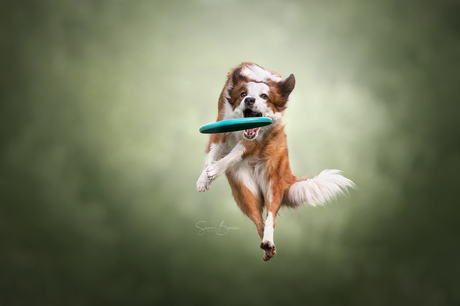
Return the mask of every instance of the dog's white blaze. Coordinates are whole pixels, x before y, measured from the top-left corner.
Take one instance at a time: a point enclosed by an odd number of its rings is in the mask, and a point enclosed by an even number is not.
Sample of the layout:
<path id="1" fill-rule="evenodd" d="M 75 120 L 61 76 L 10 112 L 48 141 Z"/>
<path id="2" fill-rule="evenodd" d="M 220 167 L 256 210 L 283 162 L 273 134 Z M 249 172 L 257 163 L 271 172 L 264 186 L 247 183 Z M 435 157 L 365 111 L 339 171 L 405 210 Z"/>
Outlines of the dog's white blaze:
<path id="1" fill-rule="evenodd" d="M 281 80 L 281 78 L 262 68 L 256 65 L 248 65 L 250 66 L 245 66 L 241 73 L 243 75 L 253 80 L 260 82 L 266 81 L 267 79 L 272 80 L 277 82 Z"/>
<path id="2" fill-rule="evenodd" d="M 264 83 L 247 82 L 247 87 L 247 96 L 255 98 L 255 102 L 254 107 L 255 109 L 263 112 L 268 107 L 265 100 L 260 97 L 261 94 L 265 94 L 268 95 L 270 90 L 269 86 Z M 240 103 L 244 105 L 244 100 Z"/>
<path id="3" fill-rule="evenodd" d="M 264 231 L 263 240 L 261 241 L 265 242 L 269 241 L 270 242 L 274 245 L 274 217 L 272 213 L 270 212 L 268 212 L 267 217 L 265 221 Z"/>
<path id="4" fill-rule="evenodd" d="M 268 95 L 270 90 L 269 86 L 263 83 L 248 82 L 247 85 L 248 93 L 248 97 L 252 97 L 256 99 L 255 100 L 254 109 L 262 113 L 263 116 L 271 118 L 276 125 L 280 121 L 282 117 L 282 113 L 278 112 L 274 113 L 265 100 L 260 97 L 260 95 L 264 94 Z M 244 99 L 241 104 L 244 108 Z M 273 126 L 273 124 L 270 126 L 269 127 Z"/>
<path id="5" fill-rule="evenodd" d="M 323 170 L 319 175 L 312 179 L 309 179 L 295 183 L 289 188 L 288 197 L 291 202 L 299 205 L 305 202 L 313 206 L 324 203 L 329 200 L 336 197 L 339 193 L 344 194 L 343 190 L 347 190 L 347 187 L 354 187 L 355 185 L 352 181 L 339 174 L 340 170 Z"/>

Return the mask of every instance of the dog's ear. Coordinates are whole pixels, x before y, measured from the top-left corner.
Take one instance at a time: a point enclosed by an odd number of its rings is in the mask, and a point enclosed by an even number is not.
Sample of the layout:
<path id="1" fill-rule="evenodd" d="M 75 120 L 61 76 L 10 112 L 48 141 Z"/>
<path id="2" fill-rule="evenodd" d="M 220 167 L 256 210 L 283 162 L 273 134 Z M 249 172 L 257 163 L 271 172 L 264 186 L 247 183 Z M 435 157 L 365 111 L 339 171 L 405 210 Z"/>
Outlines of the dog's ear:
<path id="1" fill-rule="evenodd" d="M 232 85 L 236 85 L 243 77 L 241 74 L 242 70 L 242 67 L 240 66 L 233 71 L 232 76 Z"/>
<path id="2" fill-rule="evenodd" d="M 280 92 L 283 97 L 284 98 L 288 98 L 295 86 L 295 78 L 293 74 L 290 75 L 290 76 L 283 80 L 277 83 L 280 90 Z"/>

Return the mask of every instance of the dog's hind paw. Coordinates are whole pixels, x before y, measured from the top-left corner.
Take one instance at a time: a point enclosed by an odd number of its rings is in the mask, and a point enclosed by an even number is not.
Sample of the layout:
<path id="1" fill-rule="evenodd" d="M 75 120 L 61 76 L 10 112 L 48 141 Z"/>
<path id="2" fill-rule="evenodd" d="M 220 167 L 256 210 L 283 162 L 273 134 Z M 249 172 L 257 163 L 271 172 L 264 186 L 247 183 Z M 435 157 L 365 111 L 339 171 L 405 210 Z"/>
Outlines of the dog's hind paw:
<path id="1" fill-rule="evenodd" d="M 271 260 L 270 259 L 275 256 L 276 252 L 276 248 L 274 244 L 272 242 L 268 241 L 263 241 L 260 246 L 260 248 L 264 250 L 264 254 L 263 259 L 265 261 Z"/>

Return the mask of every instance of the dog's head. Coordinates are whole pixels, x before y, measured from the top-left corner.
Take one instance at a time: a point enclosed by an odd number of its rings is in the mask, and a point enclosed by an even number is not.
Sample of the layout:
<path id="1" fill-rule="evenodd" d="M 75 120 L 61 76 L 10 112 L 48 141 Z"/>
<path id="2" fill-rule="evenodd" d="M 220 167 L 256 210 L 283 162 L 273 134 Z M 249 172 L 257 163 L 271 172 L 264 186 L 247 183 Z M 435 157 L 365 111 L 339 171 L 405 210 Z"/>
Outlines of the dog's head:
<path id="1" fill-rule="evenodd" d="M 251 65 L 243 65 L 234 70 L 229 76 L 229 81 L 231 84 L 226 94 L 225 111 L 224 119 L 230 119 L 248 117 L 270 117 L 273 121 L 273 125 L 276 125 L 281 119 L 287 106 L 289 96 L 295 86 L 295 76 L 292 74 L 284 80 L 278 75 L 253 64 Z M 249 129 L 244 131 L 243 136 L 249 140 L 253 140 L 257 138 L 260 128 Z"/>

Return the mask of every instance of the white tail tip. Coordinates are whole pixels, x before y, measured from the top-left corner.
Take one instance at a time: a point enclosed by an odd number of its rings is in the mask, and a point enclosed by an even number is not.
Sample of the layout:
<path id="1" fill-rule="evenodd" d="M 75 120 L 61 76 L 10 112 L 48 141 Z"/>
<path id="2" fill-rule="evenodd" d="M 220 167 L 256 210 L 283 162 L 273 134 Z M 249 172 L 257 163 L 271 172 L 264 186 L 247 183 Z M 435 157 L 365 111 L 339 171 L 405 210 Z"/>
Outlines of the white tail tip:
<path id="1" fill-rule="evenodd" d="M 333 170 L 323 170 L 319 175 L 312 179 L 308 179 L 304 181 L 297 182 L 290 187 L 288 194 L 289 201 L 297 205 L 307 203 L 313 206 L 321 205 L 330 200 L 336 198 L 337 194 L 344 194 L 344 190 L 347 190 L 348 187 L 354 188 L 355 184 L 350 180 L 339 174 L 339 170 L 331 169 Z"/>

